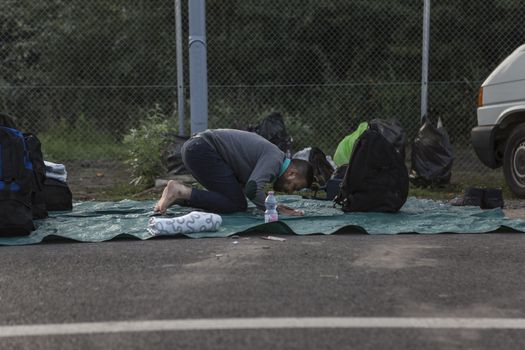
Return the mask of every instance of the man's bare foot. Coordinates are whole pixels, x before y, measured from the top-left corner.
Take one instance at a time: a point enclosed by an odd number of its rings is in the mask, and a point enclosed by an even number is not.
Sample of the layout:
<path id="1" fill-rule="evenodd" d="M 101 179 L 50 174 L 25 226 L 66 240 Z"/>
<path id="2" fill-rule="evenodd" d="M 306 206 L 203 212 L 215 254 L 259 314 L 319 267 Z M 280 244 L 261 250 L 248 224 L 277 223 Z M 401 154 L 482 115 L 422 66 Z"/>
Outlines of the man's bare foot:
<path id="1" fill-rule="evenodd" d="M 175 201 L 180 199 L 187 200 L 190 198 L 192 189 L 174 180 L 170 180 L 166 186 L 160 199 L 155 206 L 154 211 L 163 214 L 165 213 L 168 207 L 172 205 Z"/>

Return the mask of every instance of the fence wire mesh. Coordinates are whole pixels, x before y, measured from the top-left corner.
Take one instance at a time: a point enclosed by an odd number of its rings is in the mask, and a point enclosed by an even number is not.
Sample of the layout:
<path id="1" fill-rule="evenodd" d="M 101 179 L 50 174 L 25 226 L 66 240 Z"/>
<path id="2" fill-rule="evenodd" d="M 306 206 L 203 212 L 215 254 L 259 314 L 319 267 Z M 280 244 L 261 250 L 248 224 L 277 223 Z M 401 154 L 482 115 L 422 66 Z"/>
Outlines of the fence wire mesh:
<path id="1" fill-rule="evenodd" d="M 309 146 L 318 146 L 332 154 L 339 140 L 354 129 L 360 121 L 376 118 L 397 118 L 403 125 L 412 141 L 420 126 L 423 1 L 341 0 L 322 1 L 312 0 L 207 0 L 207 19 L 209 98 L 209 127 L 244 127 L 255 124 L 271 111 L 282 111 L 296 150 Z M 152 114 L 168 120 L 170 126 L 177 127 L 175 24 L 174 1 L 162 0 L 135 1 L 123 0 L 92 1 L 68 0 L 2 0 L 4 10 L 0 14 L 0 110 L 17 117 L 21 128 L 37 133 L 42 140 L 46 157 L 58 161 L 69 161 L 104 160 L 107 167 L 116 166 L 126 157 L 128 146 L 121 144 L 127 134 Z M 476 125 L 475 101 L 479 86 L 497 64 L 523 42 L 525 36 L 523 0 L 444 1 L 433 2 L 431 7 L 429 73 L 429 111 L 441 118 L 452 139 L 456 158 L 453 173 L 457 181 L 466 182 L 481 175 L 500 178 L 500 171 L 490 171 L 478 161 L 470 144 L 470 129 Z M 188 37 L 187 2 L 183 1 L 184 38 Z M 185 73 L 187 82 L 187 43 L 184 39 Z"/>

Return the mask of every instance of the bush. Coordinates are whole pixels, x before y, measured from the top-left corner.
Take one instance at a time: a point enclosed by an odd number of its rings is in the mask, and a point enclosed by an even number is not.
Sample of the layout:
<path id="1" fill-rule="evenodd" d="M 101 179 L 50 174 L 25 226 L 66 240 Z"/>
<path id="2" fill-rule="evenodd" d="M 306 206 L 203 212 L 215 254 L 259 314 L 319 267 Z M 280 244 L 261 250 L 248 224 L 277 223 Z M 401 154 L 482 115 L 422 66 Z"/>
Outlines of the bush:
<path id="1" fill-rule="evenodd" d="M 163 112 L 157 104 L 154 108 L 147 112 L 146 117 L 142 120 L 137 128 L 133 128 L 124 138 L 124 144 L 128 150 L 128 156 L 126 163 L 130 165 L 133 177 L 132 184 L 137 185 L 152 185 L 156 177 L 164 173 L 166 169 L 162 162 L 161 154 L 163 149 L 166 144 L 166 136 L 170 133 L 175 131 L 173 126 L 175 123 L 167 116 Z"/>

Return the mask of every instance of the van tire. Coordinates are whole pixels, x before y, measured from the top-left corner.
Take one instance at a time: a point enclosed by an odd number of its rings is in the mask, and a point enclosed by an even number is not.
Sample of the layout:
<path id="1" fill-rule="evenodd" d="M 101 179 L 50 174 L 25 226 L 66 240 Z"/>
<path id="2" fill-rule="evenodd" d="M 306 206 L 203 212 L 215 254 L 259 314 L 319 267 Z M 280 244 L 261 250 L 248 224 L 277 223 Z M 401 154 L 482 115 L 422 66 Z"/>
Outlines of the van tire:
<path id="1" fill-rule="evenodd" d="M 517 196 L 521 198 L 525 198 L 525 124 L 520 124 L 515 127 L 508 140 L 505 147 L 503 168 L 506 181 L 512 192 Z"/>

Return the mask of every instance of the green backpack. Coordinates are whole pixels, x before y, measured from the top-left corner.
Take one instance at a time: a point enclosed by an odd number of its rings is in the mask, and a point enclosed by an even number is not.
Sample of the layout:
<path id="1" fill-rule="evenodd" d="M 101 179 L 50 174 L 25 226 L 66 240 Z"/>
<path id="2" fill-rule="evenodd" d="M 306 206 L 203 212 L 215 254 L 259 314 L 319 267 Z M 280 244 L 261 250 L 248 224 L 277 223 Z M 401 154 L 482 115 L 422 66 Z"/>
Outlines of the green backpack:
<path id="1" fill-rule="evenodd" d="M 363 133 L 367 130 L 369 126 L 368 122 L 362 122 L 355 131 L 350 134 L 343 139 L 339 144 L 334 155 L 333 159 L 337 166 L 339 167 L 343 165 L 348 164 L 353 149 L 356 142 Z"/>

